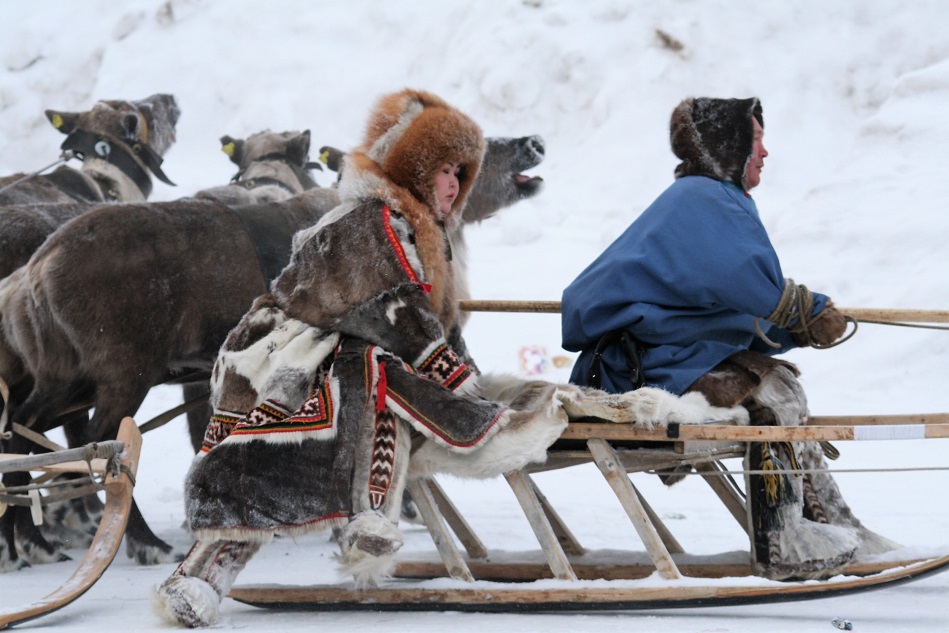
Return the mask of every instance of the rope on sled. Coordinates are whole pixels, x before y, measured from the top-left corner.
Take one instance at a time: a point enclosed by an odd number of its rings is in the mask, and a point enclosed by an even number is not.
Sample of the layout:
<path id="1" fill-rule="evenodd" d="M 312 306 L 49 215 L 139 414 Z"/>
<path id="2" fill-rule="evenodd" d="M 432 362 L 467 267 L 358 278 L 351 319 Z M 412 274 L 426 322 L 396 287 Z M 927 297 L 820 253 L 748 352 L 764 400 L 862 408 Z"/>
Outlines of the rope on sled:
<path id="1" fill-rule="evenodd" d="M 814 303 L 813 295 L 804 284 L 796 284 L 793 279 L 787 278 L 781 296 L 775 310 L 765 319 L 779 328 L 788 330 L 792 334 L 798 335 L 806 341 L 808 346 L 818 349 L 828 349 L 839 345 L 853 337 L 856 333 L 858 325 L 856 319 L 848 315 L 844 315 L 845 320 L 853 324 L 851 332 L 832 343 L 823 345 L 815 342 L 811 333 L 811 329 L 816 322 L 824 316 L 823 310 L 816 315 L 812 315 Z M 760 318 L 756 317 L 754 323 L 757 334 L 768 345 L 774 348 L 779 348 L 783 346 L 769 339 L 765 334 L 760 325 Z"/>
<path id="2" fill-rule="evenodd" d="M 789 470 L 784 472 L 797 475 L 824 473 L 834 474 L 843 473 L 856 473 L 860 474 L 873 473 L 908 472 L 920 472 L 949 471 L 949 466 L 921 466 L 919 467 L 869 468 L 835 469 L 821 468 Z M 700 473 L 695 471 L 676 473 L 678 475 L 724 476 L 729 475 L 773 475 L 776 471 L 772 468 L 761 469 L 719 470 L 715 472 L 706 472 Z M 650 469 L 644 472 L 651 474 L 663 474 L 662 470 Z"/>

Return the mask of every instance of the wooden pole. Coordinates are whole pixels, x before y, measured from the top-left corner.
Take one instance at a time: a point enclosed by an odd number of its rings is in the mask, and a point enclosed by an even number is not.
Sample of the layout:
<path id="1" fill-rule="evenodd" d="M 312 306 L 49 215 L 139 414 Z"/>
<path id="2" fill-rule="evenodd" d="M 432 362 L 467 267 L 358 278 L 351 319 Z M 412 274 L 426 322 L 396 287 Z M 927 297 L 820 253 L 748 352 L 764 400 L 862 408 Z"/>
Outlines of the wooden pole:
<path id="1" fill-rule="evenodd" d="M 874 308 L 838 308 L 841 312 L 854 318 L 858 321 L 869 321 L 915 323 L 949 323 L 949 310 L 894 309 Z M 559 313 L 561 309 L 561 301 L 507 300 L 464 300 L 460 302 L 460 310 L 472 312 L 512 312 L 535 313 Z"/>

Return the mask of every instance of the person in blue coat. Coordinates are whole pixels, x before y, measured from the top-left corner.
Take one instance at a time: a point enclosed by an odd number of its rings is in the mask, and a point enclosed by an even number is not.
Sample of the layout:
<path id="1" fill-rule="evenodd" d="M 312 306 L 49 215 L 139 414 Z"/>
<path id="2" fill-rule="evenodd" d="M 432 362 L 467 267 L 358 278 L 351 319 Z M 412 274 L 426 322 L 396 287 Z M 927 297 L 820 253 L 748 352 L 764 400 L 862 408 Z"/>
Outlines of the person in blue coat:
<path id="1" fill-rule="evenodd" d="M 675 181 L 598 257 L 565 289 L 562 299 L 562 342 L 565 349 L 580 353 L 571 375 L 572 382 L 619 394 L 648 384 L 675 393 L 700 392 L 715 406 L 746 406 L 753 425 L 801 425 L 809 414 L 797 367 L 775 356 L 798 346 L 828 347 L 842 340 L 849 322 L 828 297 L 786 279 L 750 191 L 760 183 L 765 158 L 763 110 L 759 99 L 687 98 L 674 109 L 670 125 L 671 147 L 680 162 L 675 171 Z M 829 474 L 819 473 L 803 476 L 750 476 L 746 479 L 753 562 L 758 573 L 773 579 L 829 577 L 858 557 L 893 549 L 896 544 L 864 528 L 850 511 Z M 751 444 L 746 468 L 826 469 L 826 464 L 817 444 L 786 445 Z M 668 484 L 681 479 L 681 473 L 666 477 Z"/>

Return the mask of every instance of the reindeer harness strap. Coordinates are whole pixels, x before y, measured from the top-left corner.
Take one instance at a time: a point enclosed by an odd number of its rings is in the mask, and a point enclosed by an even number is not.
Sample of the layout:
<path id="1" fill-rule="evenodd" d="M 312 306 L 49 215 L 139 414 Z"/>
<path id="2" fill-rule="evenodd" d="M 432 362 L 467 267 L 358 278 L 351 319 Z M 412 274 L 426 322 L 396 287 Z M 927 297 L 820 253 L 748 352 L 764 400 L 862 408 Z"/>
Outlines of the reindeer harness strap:
<path id="1" fill-rule="evenodd" d="M 152 171 L 155 176 L 167 184 L 174 185 L 163 172 L 160 167 L 162 160 L 155 151 L 146 144 L 136 143 L 130 148 L 123 142 L 83 130 L 77 129 L 69 134 L 62 144 L 61 149 L 71 151 L 83 159 L 87 156 L 95 156 L 115 166 L 132 180 L 146 199 L 151 193 L 153 186 L 145 167 Z"/>
<path id="2" fill-rule="evenodd" d="M 244 174 L 252 163 L 275 161 L 285 163 L 292 171 L 303 189 L 307 188 L 306 183 L 311 179 L 305 171 L 315 168 L 322 170 L 320 163 L 308 162 L 302 168 L 288 159 L 285 154 L 275 152 L 261 156 L 251 160 L 247 167 L 240 169 L 231 179 L 232 183 L 251 189 L 264 184 L 277 186 L 287 191 L 292 196 L 298 193 L 285 183 L 273 178 L 262 177 L 245 180 L 241 180 Z"/>

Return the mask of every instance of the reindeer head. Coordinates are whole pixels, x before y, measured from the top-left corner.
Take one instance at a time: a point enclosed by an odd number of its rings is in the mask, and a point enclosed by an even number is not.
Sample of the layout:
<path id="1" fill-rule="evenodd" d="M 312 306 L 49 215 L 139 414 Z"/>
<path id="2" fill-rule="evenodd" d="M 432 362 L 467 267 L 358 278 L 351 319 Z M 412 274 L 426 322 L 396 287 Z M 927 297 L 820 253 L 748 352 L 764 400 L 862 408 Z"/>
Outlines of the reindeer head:
<path id="1" fill-rule="evenodd" d="M 465 223 L 479 222 L 490 217 L 501 209 L 511 205 L 520 200 L 532 197 L 541 191 L 544 180 L 538 176 L 527 176 L 523 172 L 537 166 L 544 160 L 545 146 L 542 137 L 535 135 L 526 137 L 514 138 L 490 137 L 486 139 L 487 145 L 480 175 L 473 189 L 462 216 Z"/>
<path id="2" fill-rule="evenodd" d="M 180 112 L 174 96 L 165 94 L 157 94 L 138 101 L 110 100 L 97 102 L 90 111 L 82 112 L 68 112 L 46 109 L 46 115 L 55 128 L 68 136 L 61 148 L 77 153 L 83 160 L 83 169 L 97 181 L 106 199 L 131 200 L 147 198 L 153 188 L 148 171 L 166 183 L 173 184 L 161 170 L 162 156 L 176 140 L 175 128 Z"/>
<path id="3" fill-rule="evenodd" d="M 64 134 L 69 135 L 77 130 L 81 130 L 108 138 L 117 139 L 131 146 L 137 143 L 146 145 L 160 156 L 164 155 L 176 139 L 175 127 L 181 113 L 173 95 L 157 94 L 138 101 L 106 100 L 96 103 L 91 110 L 84 112 L 67 112 L 55 110 L 46 110 L 45 114 L 55 128 Z"/>
<path id="4" fill-rule="evenodd" d="M 221 137 L 222 149 L 240 169 L 232 180 L 246 182 L 256 179 L 267 179 L 276 181 L 297 193 L 316 186 L 308 172 L 312 168 L 322 169 L 321 165 L 309 162 L 310 131 L 289 131 L 278 133 L 267 130 L 252 135 L 245 140 L 237 139 L 226 135 Z M 292 177 L 287 172 L 288 167 Z"/>

